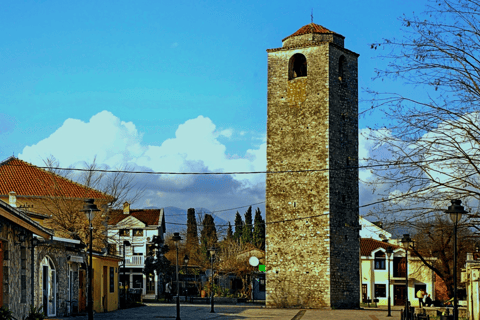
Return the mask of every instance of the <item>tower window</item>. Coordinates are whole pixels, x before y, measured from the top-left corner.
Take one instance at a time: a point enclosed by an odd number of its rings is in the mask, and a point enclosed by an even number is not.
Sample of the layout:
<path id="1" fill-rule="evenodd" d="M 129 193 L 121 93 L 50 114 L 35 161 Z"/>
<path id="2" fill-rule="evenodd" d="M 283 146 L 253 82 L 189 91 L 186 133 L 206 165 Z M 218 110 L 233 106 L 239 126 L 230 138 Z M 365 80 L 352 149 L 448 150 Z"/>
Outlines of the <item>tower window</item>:
<path id="1" fill-rule="evenodd" d="M 294 78 L 301 77 L 306 77 L 307 75 L 307 64 L 306 57 L 302 54 L 298 53 L 293 55 L 290 59 L 289 64 L 289 80 L 296 79 Z"/>
<path id="2" fill-rule="evenodd" d="M 345 81 L 345 76 L 346 60 L 345 56 L 342 55 L 339 60 L 338 70 L 339 80 L 341 81 Z"/>

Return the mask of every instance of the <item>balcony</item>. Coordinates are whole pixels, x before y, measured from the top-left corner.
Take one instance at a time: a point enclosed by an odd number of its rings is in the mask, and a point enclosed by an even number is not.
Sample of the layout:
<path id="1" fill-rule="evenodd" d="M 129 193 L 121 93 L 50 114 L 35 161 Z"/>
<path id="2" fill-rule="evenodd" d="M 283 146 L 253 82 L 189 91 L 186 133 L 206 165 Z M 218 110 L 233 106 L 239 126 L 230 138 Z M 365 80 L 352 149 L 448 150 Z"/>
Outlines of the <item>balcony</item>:
<path id="1" fill-rule="evenodd" d="M 144 256 L 138 255 L 134 256 L 126 256 L 125 260 L 126 267 L 143 267 L 144 265 Z"/>

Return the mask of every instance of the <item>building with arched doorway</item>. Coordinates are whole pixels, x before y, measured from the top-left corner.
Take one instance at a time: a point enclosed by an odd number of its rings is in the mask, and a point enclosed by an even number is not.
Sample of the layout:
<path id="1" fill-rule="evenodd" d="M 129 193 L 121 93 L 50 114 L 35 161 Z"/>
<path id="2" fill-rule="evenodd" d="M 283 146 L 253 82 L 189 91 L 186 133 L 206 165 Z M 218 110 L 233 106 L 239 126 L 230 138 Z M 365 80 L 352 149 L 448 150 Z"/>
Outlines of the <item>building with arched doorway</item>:
<path id="1" fill-rule="evenodd" d="M 36 275 L 37 269 L 33 262 L 36 249 L 36 236 L 39 236 L 49 241 L 53 238 L 53 232 L 43 227 L 28 217 L 24 212 L 1 201 L 0 202 L 0 306 L 6 307 L 12 311 L 15 318 L 21 319 L 28 314 L 30 305 L 34 305 L 34 295 L 36 284 Z"/>

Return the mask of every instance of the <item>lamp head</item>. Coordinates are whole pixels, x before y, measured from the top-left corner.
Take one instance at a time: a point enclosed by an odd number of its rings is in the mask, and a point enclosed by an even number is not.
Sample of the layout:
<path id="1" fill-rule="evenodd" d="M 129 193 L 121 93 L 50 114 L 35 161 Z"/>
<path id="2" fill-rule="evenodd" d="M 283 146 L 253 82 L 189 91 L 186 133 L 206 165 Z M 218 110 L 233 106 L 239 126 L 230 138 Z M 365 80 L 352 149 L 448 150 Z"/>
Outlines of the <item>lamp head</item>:
<path id="1" fill-rule="evenodd" d="M 388 248 L 387 246 L 386 253 L 388 258 L 390 258 L 393 252 L 393 249 L 390 245 Z"/>
<path id="2" fill-rule="evenodd" d="M 409 235 L 410 234 L 404 234 L 402 239 L 401 242 L 403 246 L 405 249 L 406 251 L 409 247 L 411 245 L 409 244 L 413 242 Z"/>
<path id="3" fill-rule="evenodd" d="M 80 211 L 85 213 L 86 216 L 89 221 L 93 220 L 94 216 L 94 212 L 100 211 L 94 203 L 94 199 L 85 199 L 84 201 L 85 203 L 83 209 L 80 210 Z"/>
<path id="4" fill-rule="evenodd" d="M 210 256 L 214 257 L 213 256 L 215 255 L 216 249 L 215 247 L 210 247 L 212 248 L 208 249 L 210 254 Z"/>
<path id="5" fill-rule="evenodd" d="M 461 200 L 455 199 L 456 200 L 451 200 L 451 204 L 445 212 L 448 213 L 452 222 L 456 224 L 457 223 L 461 220 L 462 214 L 464 214 L 468 212 L 464 210 L 464 208 L 461 204 Z"/>
<path id="6" fill-rule="evenodd" d="M 172 238 L 172 240 L 176 243 L 178 243 L 178 241 L 182 240 L 182 239 L 179 234 L 178 231 L 176 234 L 175 232 Z"/>
<path id="7" fill-rule="evenodd" d="M 189 258 L 187 254 L 185 254 L 184 261 L 186 266 L 188 264 L 189 260 Z"/>

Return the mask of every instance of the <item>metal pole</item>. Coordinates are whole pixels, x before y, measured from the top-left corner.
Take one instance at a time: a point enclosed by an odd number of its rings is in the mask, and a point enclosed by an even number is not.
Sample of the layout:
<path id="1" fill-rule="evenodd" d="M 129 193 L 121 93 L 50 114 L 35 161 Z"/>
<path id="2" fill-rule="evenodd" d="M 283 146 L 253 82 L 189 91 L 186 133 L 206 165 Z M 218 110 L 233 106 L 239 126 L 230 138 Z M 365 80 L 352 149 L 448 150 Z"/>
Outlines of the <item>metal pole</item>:
<path id="1" fill-rule="evenodd" d="M 176 240 L 176 275 L 177 287 L 176 306 L 176 311 L 177 313 L 176 320 L 181 320 L 180 317 L 180 309 L 179 290 L 179 283 L 178 264 L 178 243 Z"/>
<path id="2" fill-rule="evenodd" d="M 457 295 L 457 219 L 454 220 L 456 220 L 454 224 L 454 320 L 458 320 L 458 314 Z"/>
<path id="3" fill-rule="evenodd" d="M 391 271 L 390 260 L 388 256 L 387 255 L 388 271 L 388 312 L 387 317 L 391 317 L 391 301 L 390 284 L 390 275 Z"/>
<path id="4" fill-rule="evenodd" d="M 210 313 L 215 313 L 214 308 L 214 299 L 213 284 L 214 280 L 213 263 L 213 255 L 211 255 L 211 269 L 212 273 L 211 286 L 211 309 Z"/>
<path id="5" fill-rule="evenodd" d="M 123 297 L 124 307 L 126 307 L 127 296 L 126 281 L 126 255 L 125 250 L 126 246 L 125 245 L 125 241 L 123 244 L 123 275 L 124 279 L 123 284 L 124 295 Z"/>
<path id="6" fill-rule="evenodd" d="M 89 287 L 88 292 L 89 290 L 88 297 L 88 320 L 93 320 L 93 290 L 92 286 L 93 262 L 93 229 L 91 219 L 89 219 L 90 229 L 90 254 L 89 275 Z M 91 214 L 90 212 L 90 216 L 91 218 Z"/>
<path id="7" fill-rule="evenodd" d="M 406 290 L 405 294 L 406 298 L 405 307 L 405 319 L 408 320 L 409 318 L 408 298 L 408 249 L 405 250 L 406 258 Z"/>
<path id="8" fill-rule="evenodd" d="M 34 294 L 35 290 L 35 273 L 34 269 L 35 265 L 34 258 L 34 252 L 35 248 L 33 235 L 32 233 L 31 248 L 31 291 L 31 305 L 34 306 L 35 306 Z"/>
<path id="9" fill-rule="evenodd" d="M 185 302 L 189 301 L 188 300 L 188 289 L 187 285 L 188 287 L 187 281 L 188 277 L 188 273 L 187 264 L 185 264 L 185 274 L 186 278 L 185 283 Z"/>

